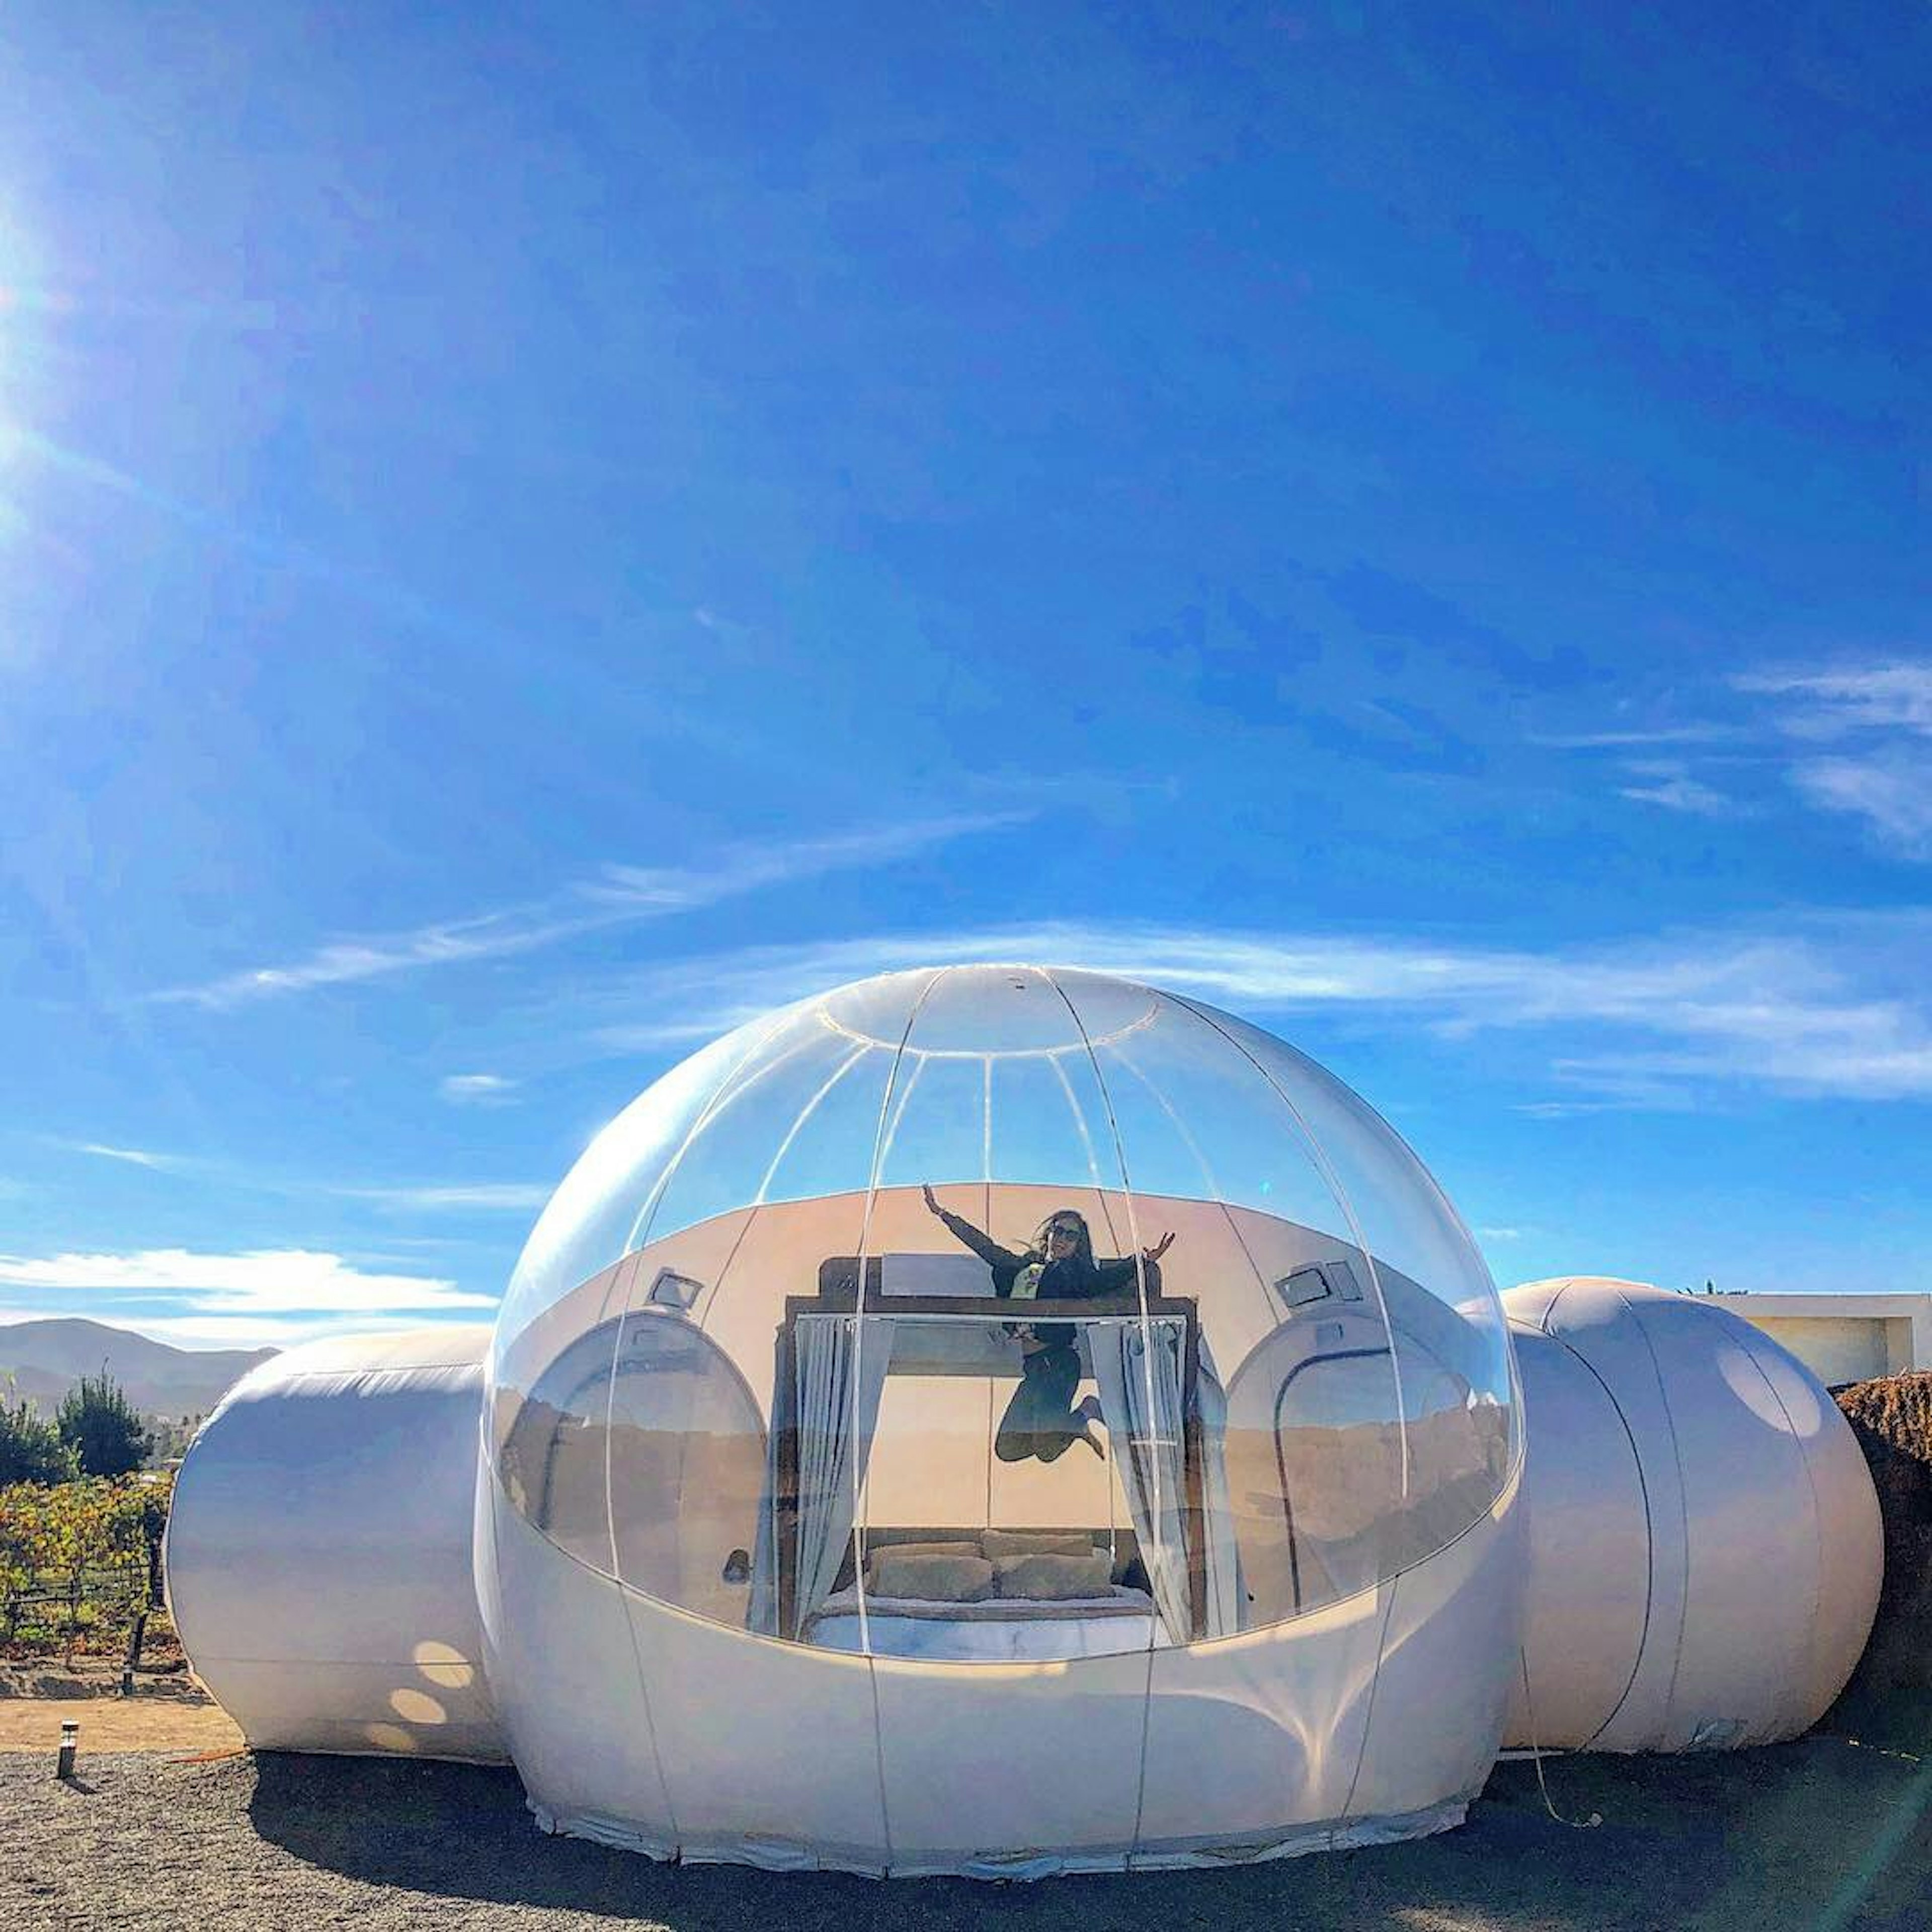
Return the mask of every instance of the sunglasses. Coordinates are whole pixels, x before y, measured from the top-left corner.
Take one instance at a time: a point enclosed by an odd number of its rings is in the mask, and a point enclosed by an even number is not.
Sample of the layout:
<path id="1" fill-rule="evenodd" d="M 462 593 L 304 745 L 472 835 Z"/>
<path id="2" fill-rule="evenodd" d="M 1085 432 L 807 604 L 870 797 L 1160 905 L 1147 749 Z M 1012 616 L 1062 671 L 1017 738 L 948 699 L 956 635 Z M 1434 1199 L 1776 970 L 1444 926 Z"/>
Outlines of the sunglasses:
<path id="1" fill-rule="evenodd" d="M 1076 1240 L 1079 1238 L 1082 1231 L 1077 1226 L 1069 1224 L 1054 1224 L 1047 1229 L 1048 1238 L 1061 1238 Z"/>

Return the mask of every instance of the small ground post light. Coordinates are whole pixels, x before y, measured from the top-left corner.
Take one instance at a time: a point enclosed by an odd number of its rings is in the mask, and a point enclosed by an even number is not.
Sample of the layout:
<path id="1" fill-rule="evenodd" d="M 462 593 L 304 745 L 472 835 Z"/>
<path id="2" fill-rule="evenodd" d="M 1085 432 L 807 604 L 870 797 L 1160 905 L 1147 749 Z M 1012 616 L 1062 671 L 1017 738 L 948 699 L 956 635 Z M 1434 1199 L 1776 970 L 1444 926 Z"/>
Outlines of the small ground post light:
<path id="1" fill-rule="evenodd" d="M 74 1774 L 80 1726 L 77 1719 L 62 1720 L 57 1760 L 56 1777 L 62 1780 L 71 1780 Z"/>

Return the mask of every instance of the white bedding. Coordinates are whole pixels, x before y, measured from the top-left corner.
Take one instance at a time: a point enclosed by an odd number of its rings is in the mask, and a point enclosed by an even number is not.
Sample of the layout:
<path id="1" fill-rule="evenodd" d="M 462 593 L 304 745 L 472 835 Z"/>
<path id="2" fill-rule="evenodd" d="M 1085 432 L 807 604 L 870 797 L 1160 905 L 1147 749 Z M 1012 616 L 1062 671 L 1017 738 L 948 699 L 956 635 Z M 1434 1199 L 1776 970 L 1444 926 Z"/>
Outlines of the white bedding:
<path id="1" fill-rule="evenodd" d="M 1105 1597 L 1048 1601 L 1001 1598 L 959 1604 L 868 1596 L 866 1607 L 872 1654 L 933 1660 L 1036 1661 L 1120 1654 L 1168 1643 L 1148 1595 L 1118 1584 Z M 806 1641 L 823 1647 L 855 1653 L 862 1650 L 856 1594 L 848 1589 L 832 1597 L 808 1627 Z"/>

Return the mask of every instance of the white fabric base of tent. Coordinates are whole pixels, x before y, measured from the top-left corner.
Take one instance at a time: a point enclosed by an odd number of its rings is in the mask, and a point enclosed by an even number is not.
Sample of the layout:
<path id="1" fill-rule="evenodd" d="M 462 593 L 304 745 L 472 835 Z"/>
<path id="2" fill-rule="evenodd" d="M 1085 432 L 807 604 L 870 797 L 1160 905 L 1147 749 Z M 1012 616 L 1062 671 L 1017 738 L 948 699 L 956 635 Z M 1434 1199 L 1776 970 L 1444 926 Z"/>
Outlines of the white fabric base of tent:
<path id="1" fill-rule="evenodd" d="M 1047 1661 L 1120 1654 L 1166 1646 L 1169 1641 L 1145 1592 L 1118 1587 L 1108 1598 L 1038 1601 L 1008 1599 L 956 1604 L 868 1597 L 862 1625 L 854 1592 L 836 1595 L 810 1625 L 809 1642 L 818 1647 L 857 1654 L 865 1648 L 861 1634 L 868 1624 L 873 1654 L 943 1661 Z"/>
<path id="2" fill-rule="evenodd" d="M 556 1813 L 531 1798 L 527 1805 L 542 1829 L 640 1853 L 663 1862 L 745 1864 L 771 1871 L 830 1870 L 874 1878 L 906 1879 L 952 1877 L 1030 1881 L 1062 1876 L 1144 1871 L 1215 1869 L 1399 1842 L 1436 1834 L 1460 1826 L 1475 1794 L 1471 1792 L 1422 1810 L 1399 1816 L 1283 1827 L 1279 1832 L 1222 1840 L 1204 1839 L 1057 1853 L 1035 1851 L 959 1858 L 956 1854 L 904 1850 L 883 1867 L 860 1850 L 760 1836 L 715 1844 L 668 1846 L 620 1820 L 596 1813 Z"/>
<path id="3" fill-rule="evenodd" d="M 568 1560 L 530 1526 L 487 1471 L 479 1483 L 482 1598 L 489 1675 L 524 1784 L 549 1826 L 683 1860 L 912 1875 L 927 1872 L 998 1877 L 1055 1872 L 1214 1865 L 1448 1829 L 1490 1773 L 1516 1655 L 1522 1524 L 1512 1488 L 1490 1519 L 1394 1583 L 1292 1622 L 1207 1645 L 1060 1660 L 953 1666 L 923 1659 L 860 1655 L 736 1633 L 640 1595 Z M 962 1778 L 959 1766 L 993 1730 L 1024 1744 L 1011 1777 Z M 1026 1766 L 1078 1762 L 1077 1780 L 1023 1775 Z"/>

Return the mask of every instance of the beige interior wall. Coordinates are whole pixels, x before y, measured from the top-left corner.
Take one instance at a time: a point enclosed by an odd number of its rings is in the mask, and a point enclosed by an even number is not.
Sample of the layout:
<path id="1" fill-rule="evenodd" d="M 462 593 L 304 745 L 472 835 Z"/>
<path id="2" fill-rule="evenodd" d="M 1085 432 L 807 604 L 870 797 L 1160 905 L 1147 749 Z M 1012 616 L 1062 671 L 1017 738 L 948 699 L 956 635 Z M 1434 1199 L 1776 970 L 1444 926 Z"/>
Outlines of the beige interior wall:
<path id="1" fill-rule="evenodd" d="M 940 1254 L 974 1259 L 926 1208 L 916 1187 L 880 1190 L 867 1220 L 866 1197 L 860 1192 L 738 1210 L 654 1242 L 542 1318 L 542 1331 L 554 1352 L 604 1314 L 642 1305 L 666 1268 L 704 1284 L 690 1314 L 734 1362 L 766 1417 L 771 1413 L 776 1342 L 788 1298 L 815 1294 L 820 1260 L 858 1252 Z M 872 1460 L 865 1520 L 882 1527 L 1126 1526 L 1129 1514 L 1112 1465 L 1078 1444 L 1054 1464 L 1001 1462 L 992 1453 L 993 1432 L 1017 1382 L 980 1377 L 892 1378 L 882 1398 L 880 1432 L 893 1453 Z M 1124 1196 L 1101 1190 L 976 1184 L 938 1189 L 940 1202 L 1011 1248 L 1022 1249 L 1048 1214 L 1070 1207 L 1086 1216 L 1102 1256 L 1176 1235 L 1162 1267 L 1166 1289 L 1197 1300 L 1210 1354 L 1225 1382 L 1280 1322 L 1265 1283 L 1312 1259 L 1352 1250 L 1311 1230 L 1215 1203 Z"/>
<path id="2" fill-rule="evenodd" d="M 890 1378 L 882 1397 L 878 1438 L 891 1451 L 872 1459 L 861 1520 L 879 1528 L 1099 1528 L 1130 1520 L 1112 1464 L 1076 1444 L 1054 1464 L 1001 1462 L 991 1448 L 1000 1417 L 1017 1384 L 1012 1378 L 908 1376 Z M 1094 1390 L 1090 1379 L 1081 1384 L 1083 1393 Z"/>
<path id="3" fill-rule="evenodd" d="M 1168 1197 L 1137 1196 L 1130 1205 L 1117 1190 L 974 1184 L 936 1189 L 942 1205 L 979 1225 L 1004 1246 L 1020 1250 L 1049 1213 L 1070 1207 L 1086 1216 L 1101 1256 L 1129 1252 L 1135 1232 L 1144 1246 L 1172 1230 L 1176 1240 L 1161 1265 L 1166 1292 L 1195 1298 L 1217 1370 L 1225 1383 L 1282 1318 L 1268 1284 L 1312 1259 L 1354 1253 L 1345 1241 L 1253 1210 Z M 967 1253 L 944 1225 L 927 1211 L 916 1187 L 880 1190 L 867 1222 L 865 1195 L 859 1192 L 741 1210 L 651 1244 L 629 1275 L 628 1292 L 634 1304 L 647 1294 L 660 1270 L 668 1267 L 706 1284 L 692 1316 L 731 1358 L 769 1410 L 775 1340 L 787 1298 L 816 1294 L 819 1261 L 865 1250 L 869 1253 Z"/>
<path id="4" fill-rule="evenodd" d="M 870 1526 L 978 1528 L 992 1522 L 988 1487 L 991 1384 L 979 1377 L 903 1376 L 889 1378 L 881 1398 L 879 1437 L 893 1445 L 893 1454 L 872 1458 L 862 1501 L 861 1518 Z"/>
<path id="5" fill-rule="evenodd" d="M 619 1263 L 538 1318 L 519 1353 L 556 1352 L 598 1321 L 644 1305 L 665 1268 L 702 1284 L 689 1314 L 742 1374 L 763 1415 L 771 1412 L 776 1342 L 788 1298 L 815 1294 L 820 1261 L 858 1252 L 945 1255 L 980 1265 L 926 1207 L 916 1188 L 897 1187 L 867 1198 L 860 1192 L 742 1209 L 675 1233 Z M 1156 1241 L 1171 1230 L 1176 1238 L 1162 1264 L 1164 1289 L 1197 1302 L 1209 1356 L 1224 1387 L 1233 1387 L 1251 1354 L 1282 1331 L 1286 1315 L 1272 1284 L 1312 1260 L 1349 1259 L 1364 1300 L 1301 1312 L 1291 1324 L 1315 1348 L 1339 1322 L 1352 1334 L 1381 1329 L 1382 1313 L 1368 1271 L 1346 1240 L 1250 1209 L 1163 1197 L 1126 1197 L 1101 1190 L 978 1184 L 940 1188 L 941 1202 L 1018 1250 L 1050 1212 L 1070 1206 L 1087 1215 L 1102 1256 Z M 1016 1382 L 1000 1378 L 890 1378 L 881 1403 L 880 1432 L 893 1451 L 872 1462 L 866 1520 L 884 1527 L 1099 1526 L 1128 1520 L 1115 1470 L 1078 1444 L 1055 1463 L 1001 1463 L 992 1453 L 992 1434 Z M 1384 1289 L 1399 1328 L 1444 1317 L 1440 1304 L 1384 1270 Z M 1230 1441 L 1238 1516 L 1246 1489 L 1274 1486 L 1272 1435 L 1250 1460 Z"/>
<path id="6" fill-rule="evenodd" d="M 970 1256 L 925 1208 L 917 1187 L 882 1190 L 872 1198 L 869 1220 L 862 1192 L 741 1209 L 677 1232 L 615 1264 L 537 1317 L 514 1352 L 541 1366 L 603 1316 L 644 1304 L 660 1272 L 667 1268 L 704 1285 L 690 1315 L 730 1357 L 769 1414 L 776 1337 L 787 1298 L 815 1294 L 820 1260 L 858 1252 Z M 1246 1208 L 1156 1196 L 1127 1198 L 1117 1191 L 976 1184 L 937 1189 L 942 1204 L 973 1221 L 1006 1247 L 1021 1249 L 1050 1212 L 1070 1206 L 1086 1215 L 1102 1256 L 1129 1252 L 1135 1234 L 1148 1246 L 1171 1230 L 1176 1238 L 1161 1266 L 1166 1291 L 1196 1300 L 1209 1352 L 1223 1385 L 1231 1383 L 1250 1354 L 1280 1325 L 1286 1313 L 1271 1286 L 1298 1268 L 1323 1258 L 1349 1258 L 1365 1298 L 1360 1311 L 1379 1316 L 1367 1270 L 1347 1240 Z M 1456 1325 L 1458 1318 L 1435 1298 L 1384 1268 L 1378 1271 L 1391 1322 L 1435 1346 L 1430 1328 Z"/>

